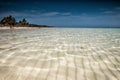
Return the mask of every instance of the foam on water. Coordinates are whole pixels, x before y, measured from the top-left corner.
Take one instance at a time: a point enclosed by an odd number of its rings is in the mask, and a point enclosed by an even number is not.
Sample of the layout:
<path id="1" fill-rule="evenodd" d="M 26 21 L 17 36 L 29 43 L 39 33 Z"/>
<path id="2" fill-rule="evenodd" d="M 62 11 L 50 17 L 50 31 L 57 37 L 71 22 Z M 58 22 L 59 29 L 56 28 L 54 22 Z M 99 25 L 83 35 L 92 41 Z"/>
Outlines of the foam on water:
<path id="1" fill-rule="evenodd" d="M 0 80 L 120 80 L 120 29 L 112 29 L 108 28 L 104 29 L 90 28 L 41 28 L 41 29 L 19 30 L 0 30 Z"/>

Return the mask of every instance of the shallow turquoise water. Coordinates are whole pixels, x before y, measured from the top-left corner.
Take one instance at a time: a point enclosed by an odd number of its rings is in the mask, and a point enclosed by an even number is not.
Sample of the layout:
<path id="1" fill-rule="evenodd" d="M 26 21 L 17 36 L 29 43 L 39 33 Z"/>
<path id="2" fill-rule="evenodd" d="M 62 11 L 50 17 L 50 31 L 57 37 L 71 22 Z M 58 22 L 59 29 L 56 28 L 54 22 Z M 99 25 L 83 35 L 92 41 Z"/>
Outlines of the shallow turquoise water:
<path id="1" fill-rule="evenodd" d="M 52 80 L 104 80 L 120 80 L 120 29 L 118 28 L 42 28 L 40 29 L 18 30 L 0 30 L 0 80 Z"/>

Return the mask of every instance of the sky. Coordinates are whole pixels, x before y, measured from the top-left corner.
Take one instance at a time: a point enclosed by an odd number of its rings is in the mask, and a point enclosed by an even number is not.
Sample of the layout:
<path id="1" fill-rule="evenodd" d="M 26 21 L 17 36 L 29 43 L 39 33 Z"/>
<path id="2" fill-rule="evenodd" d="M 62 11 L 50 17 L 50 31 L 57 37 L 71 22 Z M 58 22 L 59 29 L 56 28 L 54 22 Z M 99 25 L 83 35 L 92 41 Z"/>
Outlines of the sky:
<path id="1" fill-rule="evenodd" d="M 120 27 L 120 1 L 118 0 L 0 0 L 0 19 L 1 19 L 6 16 L 11 15 L 16 18 L 17 21 L 22 20 L 20 19 L 26 18 L 29 23 L 39 24 L 46 25 L 61 27 Z"/>

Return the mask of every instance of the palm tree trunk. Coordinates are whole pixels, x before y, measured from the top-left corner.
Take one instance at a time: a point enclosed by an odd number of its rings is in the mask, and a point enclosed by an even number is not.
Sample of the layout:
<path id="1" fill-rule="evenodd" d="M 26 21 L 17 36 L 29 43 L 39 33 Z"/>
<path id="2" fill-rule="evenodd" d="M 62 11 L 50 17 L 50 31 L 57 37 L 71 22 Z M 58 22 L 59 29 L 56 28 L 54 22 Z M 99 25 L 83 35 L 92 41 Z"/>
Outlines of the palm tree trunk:
<path id="1" fill-rule="evenodd" d="M 10 24 L 10 29 L 14 30 L 13 29 L 15 28 L 11 25 Z"/>

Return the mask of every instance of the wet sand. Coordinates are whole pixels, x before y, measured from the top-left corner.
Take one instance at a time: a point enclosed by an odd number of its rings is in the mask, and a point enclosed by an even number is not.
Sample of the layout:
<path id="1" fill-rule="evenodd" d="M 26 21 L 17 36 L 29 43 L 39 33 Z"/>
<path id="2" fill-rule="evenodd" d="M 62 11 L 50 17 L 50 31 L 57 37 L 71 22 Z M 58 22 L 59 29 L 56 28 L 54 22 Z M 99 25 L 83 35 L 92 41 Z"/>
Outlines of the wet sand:
<path id="1" fill-rule="evenodd" d="M 40 29 L 20 30 L 0 30 L 0 80 L 120 80 L 120 29 L 98 29 L 92 28 L 94 29 L 80 28 L 44 28 Z"/>

